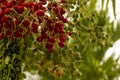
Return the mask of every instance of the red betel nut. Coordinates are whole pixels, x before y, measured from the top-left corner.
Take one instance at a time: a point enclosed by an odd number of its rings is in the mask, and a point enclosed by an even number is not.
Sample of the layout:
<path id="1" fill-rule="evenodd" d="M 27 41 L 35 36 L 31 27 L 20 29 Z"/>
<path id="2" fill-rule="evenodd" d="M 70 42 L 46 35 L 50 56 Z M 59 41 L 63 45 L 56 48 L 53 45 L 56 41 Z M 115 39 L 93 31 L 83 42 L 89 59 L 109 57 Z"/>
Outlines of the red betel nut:
<path id="1" fill-rule="evenodd" d="M 44 11 L 39 9 L 39 10 L 36 11 L 36 15 L 39 16 L 44 16 Z"/>
<path id="2" fill-rule="evenodd" d="M 39 38 L 38 36 L 36 40 L 39 42 L 42 42 L 43 40 L 40 35 Z"/>
<path id="3" fill-rule="evenodd" d="M 17 11 L 20 15 L 21 14 L 24 12 L 24 6 L 19 6 L 17 7 Z"/>
<path id="4" fill-rule="evenodd" d="M 8 21 L 8 17 L 7 16 L 3 16 L 1 19 L 2 24 L 3 23 L 6 23 Z"/>
<path id="5" fill-rule="evenodd" d="M 55 37 L 51 37 L 50 39 L 49 37 L 49 42 L 51 43 L 55 43 L 56 39 L 55 41 Z"/>
<path id="6" fill-rule="evenodd" d="M 59 39 L 61 42 L 65 42 L 66 38 L 66 36 L 64 35 L 60 35 Z"/>
<path id="7" fill-rule="evenodd" d="M 64 43 L 65 42 L 60 41 L 58 44 L 59 46 L 63 48 L 65 46 Z"/>
<path id="8" fill-rule="evenodd" d="M 28 20 L 24 20 L 22 24 L 26 27 L 29 27 L 30 25 L 30 21 Z"/>
<path id="9" fill-rule="evenodd" d="M 6 8 L 4 11 L 5 14 L 7 14 L 11 13 L 11 8 Z"/>
<path id="10" fill-rule="evenodd" d="M 66 3 L 68 1 L 66 0 L 61 0 L 61 3 Z"/>
<path id="11" fill-rule="evenodd" d="M 49 50 L 52 50 L 53 48 L 53 44 L 51 43 L 46 43 L 45 47 Z"/>
<path id="12" fill-rule="evenodd" d="M 7 5 L 10 9 L 13 5 L 13 2 L 12 1 L 8 1 L 7 4 Z"/>
<path id="13" fill-rule="evenodd" d="M 34 33 L 38 33 L 38 25 L 36 23 L 32 23 L 32 32 Z"/>

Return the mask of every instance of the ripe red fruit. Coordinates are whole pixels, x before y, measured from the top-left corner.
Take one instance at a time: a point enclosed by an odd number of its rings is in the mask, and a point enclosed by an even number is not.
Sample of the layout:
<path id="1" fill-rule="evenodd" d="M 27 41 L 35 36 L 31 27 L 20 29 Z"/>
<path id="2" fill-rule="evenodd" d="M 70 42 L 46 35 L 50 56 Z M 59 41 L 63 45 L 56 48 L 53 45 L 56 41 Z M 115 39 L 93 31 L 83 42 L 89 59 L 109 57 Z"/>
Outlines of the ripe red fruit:
<path id="1" fill-rule="evenodd" d="M 62 14 L 56 14 L 59 19 L 62 20 L 64 18 Z"/>
<path id="2" fill-rule="evenodd" d="M 65 46 L 64 43 L 65 42 L 60 41 L 58 44 L 59 46 L 63 48 Z"/>
<path id="3" fill-rule="evenodd" d="M 47 2 L 46 0 L 39 0 L 41 3 L 45 5 Z"/>
<path id="4" fill-rule="evenodd" d="M 30 25 L 30 21 L 28 20 L 24 20 L 22 24 L 26 27 L 29 27 Z"/>
<path id="5" fill-rule="evenodd" d="M 46 33 L 43 33 L 41 36 L 42 39 L 44 39 L 48 37 Z"/>
<path id="6" fill-rule="evenodd" d="M 42 8 L 42 3 L 40 2 L 38 3 L 34 3 L 34 11 L 35 11 Z"/>
<path id="7" fill-rule="evenodd" d="M 55 50 L 53 48 L 49 50 L 49 53 L 53 52 Z"/>
<path id="8" fill-rule="evenodd" d="M 5 14 L 9 14 L 11 11 L 11 9 L 10 8 L 6 8 L 4 11 Z"/>
<path id="9" fill-rule="evenodd" d="M 33 8 L 28 9 L 30 10 L 30 13 L 34 13 L 34 12 Z"/>
<path id="10" fill-rule="evenodd" d="M 16 5 L 13 7 L 17 12 L 17 10 L 19 6 L 20 5 Z"/>
<path id="11" fill-rule="evenodd" d="M 39 42 L 42 42 L 43 40 L 40 35 L 39 38 L 38 36 L 36 40 Z"/>
<path id="12" fill-rule="evenodd" d="M 53 44 L 51 43 L 46 43 L 45 46 L 48 50 L 52 50 L 53 48 Z"/>
<path id="13" fill-rule="evenodd" d="M 36 23 L 32 23 L 32 28 L 38 28 L 38 25 Z"/>
<path id="14" fill-rule="evenodd" d="M 46 18 L 46 21 L 49 26 L 51 24 L 54 23 L 55 20 L 52 18 Z"/>
<path id="15" fill-rule="evenodd" d="M 59 28 L 57 27 L 55 27 L 54 30 L 55 33 L 59 33 Z"/>
<path id="16" fill-rule="evenodd" d="M 26 5 L 26 7 L 32 8 L 33 6 L 33 2 L 27 2 Z"/>
<path id="17" fill-rule="evenodd" d="M 60 35 L 59 39 L 61 42 L 65 42 L 66 38 L 66 36 L 64 35 Z"/>
<path id="18" fill-rule="evenodd" d="M 41 31 L 41 34 L 45 33 L 47 30 L 47 28 L 43 28 Z"/>
<path id="19" fill-rule="evenodd" d="M 44 11 L 40 9 L 36 11 L 36 15 L 39 16 L 44 16 Z"/>
<path id="20" fill-rule="evenodd" d="M 47 5 L 48 10 L 50 10 L 58 6 L 59 5 L 55 2 L 52 2 L 48 3 L 48 7 Z"/>
<path id="21" fill-rule="evenodd" d="M 4 38 L 4 33 L 1 33 L 0 36 L 0 40 Z"/>
<path id="22" fill-rule="evenodd" d="M 59 34 L 64 34 L 65 32 L 63 29 L 59 29 Z"/>
<path id="23" fill-rule="evenodd" d="M 62 28 L 64 25 L 62 21 L 57 22 L 55 23 L 55 27 L 58 27 L 59 29 L 63 29 Z"/>
<path id="24" fill-rule="evenodd" d="M 38 25 L 36 23 L 32 23 L 32 32 L 34 33 L 38 33 Z"/>
<path id="25" fill-rule="evenodd" d="M 20 24 L 20 20 L 18 19 L 15 20 L 15 25 L 13 26 L 18 26 Z"/>
<path id="26" fill-rule="evenodd" d="M 20 5 L 21 4 L 25 2 L 25 0 L 19 0 Z"/>
<path id="27" fill-rule="evenodd" d="M 1 5 L 2 10 L 4 10 L 8 7 L 6 5 Z"/>
<path id="28" fill-rule="evenodd" d="M 11 30 L 7 30 L 6 35 L 11 35 L 12 33 L 12 31 Z"/>
<path id="29" fill-rule="evenodd" d="M 4 15 L 3 10 L 0 10 L 0 17 L 2 17 Z"/>
<path id="30" fill-rule="evenodd" d="M 6 2 L 6 0 L 0 0 L 0 3 Z"/>
<path id="31" fill-rule="evenodd" d="M 59 76 L 57 77 L 61 77 L 62 76 L 62 72 L 59 71 L 57 75 Z"/>
<path id="32" fill-rule="evenodd" d="M 47 4 L 49 5 L 47 6 L 48 10 L 50 10 L 54 7 L 52 7 L 52 2 Z"/>
<path id="33" fill-rule="evenodd" d="M 21 5 L 25 7 L 28 7 L 27 5 L 29 4 L 27 3 L 22 3 Z"/>
<path id="34" fill-rule="evenodd" d="M 38 28 L 32 28 L 32 32 L 34 33 L 38 33 Z"/>
<path id="35" fill-rule="evenodd" d="M 19 6 L 17 7 L 17 11 L 20 15 L 21 14 L 24 12 L 24 6 Z"/>
<path id="36" fill-rule="evenodd" d="M 32 23 L 32 28 L 38 28 L 38 25 L 36 23 Z"/>
<path id="37" fill-rule="evenodd" d="M 61 3 L 66 3 L 68 1 L 66 0 L 61 0 Z"/>
<path id="38" fill-rule="evenodd" d="M 53 27 L 55 26 L 51 25 L 48 25 L 49 31 L 53 31 Z"/>
<path id="39" fill-rule="evenodd" d="M 10 9 L 13 5 L 13 2 L 12 1 L 8 1 L 7 4 L 7 5 Z"/>
<path id="40" fill-rule="evenodd" d="M 38 3 L 40 10 L 43 6 L 41 2 L 38 2 Z"/>
<path id="41" fill-rule="evenodd" d="M 21 30 L 17 30 L 14 32 L 14 36 L 18 38 L 22 37 L 22 31 Z"/>
<path id="42" fill-rule="evenodd" d="M 4 24 L 5 28 L 11 30 L 12 28 L 12 23 L 10 23 L 6 22 L 8 23 Z"/>
<path id="43" fill-rule="evenodd" d="M 66 12 L 64 8 L 61 8 L 60 11 L 61 14 L 65 14 L 65 12 Z"/>
<path id="44" fill-rule="evenodd" d="M 46 12 L 46 7 L 42 7 L 41 10 L 44 10 L 42 11 Z"/>
<path id="45" fill-rule="evenodd" d="M 35 11 L 39 9 L 39 5 L 36 3 L 34 3 L 34 11 Z"/>
<path id="46" fill-rule="evenodd" d="M 52 7 L 57 7 L 58 6 L 57 2 L 52 2 Z"/>
<path id="47" fill-rule="evenodd" d="M 67 22 L 67 18 L 63 18 L 61 19 L 65 24 Z"/>
<path id="48" fill-rule="evenodd" d="M 43 22 L 43 18 L 38 18 L 39 24 Z"/>
<path id="49" fill-rule="evenodd" d="M 55 37 L 51 37 L 50 39 L 49 37 L 49 42 L 51 43 L 55 43 L 56 39 L 55 41 Z"/>
<path id="50" fill-rule="evenodd" d="M 0 4 L 4 5 L 7 5 L 7 1 L 5 1 Z"/>
<path id="51" fill-rule="evenodd" d="M 54 8 L 53 9 L 53 10 L 56 14 L 59 13 L 61 8 L 60 7 L 56 7 Z"/>
<path id="52" fill-rule="evenodd" d="M 68 32 L 68 35 L 71 36 L 72 34 L 72 32 Z"/>
<path id="53" fill-rule="evenodd" d="M 2 24 L 3 23 L 6 23 L 8 21 L 8 17 L 7 16 L 3 16 L 1 19 Z"/>

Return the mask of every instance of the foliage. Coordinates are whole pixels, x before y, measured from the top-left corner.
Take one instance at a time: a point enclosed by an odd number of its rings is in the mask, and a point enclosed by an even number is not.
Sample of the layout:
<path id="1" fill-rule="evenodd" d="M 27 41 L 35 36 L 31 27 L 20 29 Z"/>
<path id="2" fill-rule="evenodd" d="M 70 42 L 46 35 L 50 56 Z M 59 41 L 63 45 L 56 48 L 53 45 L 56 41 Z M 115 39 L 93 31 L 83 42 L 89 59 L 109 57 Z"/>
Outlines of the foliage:
<path id="1" fill-rule="evenodd" d="M 17 28 L 12 28 L 10 29 L 11 33 L 7 34 L 9 26 L 4 25 L 8 22 L 4 19 L 2 14 L 0 25 L 1 23 L 0 30 L 0 79 L 5 80 L 22 80 L 25 76 L 22 71 L 27 71 L 34 74 L 34 71 L 37 71 L 41 78 L 41 80 L 96 80 L 112 80 L 116 77 L 120 75 L 120 67 L 118 63 L 117 64 L 118 60 L 114 60 L 112 56 L 107 60 L 103 62 L 103 58 L 108 47 L 112 46 L 113 41 L 117 40 L 119 38 L 119 24 L 116 31 L 113 31 L 113 25 L 109 22 L 109 18 L 106 17 L 108 7 L 104 12 L 103 8 L 100 12 L 95 11 L 95 7 L 97 0 L 63 0 L 59 1 L 51 0 L 44 0 L 36 1 L 32 0 L 31 3 L 34 4 L 33 7 L 28 6 L 29 1 L 20 0 L 19 2 L 15 2 L 12 8 L 13 10 L 12 15 L 11 13 L 7 14 L 7 18 L 8 16 L 12 17 L 12 21 L 20 20 L 19 26 L 13 22 Z M 21 5 L 25 7 L 19 10 L 15 8 L 16 4 L 20 6 Z M 4 7 L 1 5 L 6 5 L 6 3 L 0 2 L 2 11 Z M 113 0 L 113 9 L 115 15 L 115 4 L 114 0 Z M 36 5 L 38 3 L 43 7 Z M 18 0 L 10 0 L 14 2 Z M 117 34 L 118 36 L 113 36 Z M 18 29 L 22 28 L 22 30 Z M 5 15 L 6 17 L 6 12 Z"/>

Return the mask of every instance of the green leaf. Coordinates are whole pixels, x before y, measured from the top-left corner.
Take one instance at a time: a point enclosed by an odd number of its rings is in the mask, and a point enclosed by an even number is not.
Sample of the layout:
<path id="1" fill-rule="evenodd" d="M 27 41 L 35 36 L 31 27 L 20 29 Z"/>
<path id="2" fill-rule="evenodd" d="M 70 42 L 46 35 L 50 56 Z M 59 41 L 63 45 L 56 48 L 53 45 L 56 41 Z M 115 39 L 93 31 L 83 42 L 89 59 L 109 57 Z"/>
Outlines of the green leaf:
<path id="1" fill-rule="evenodd" d="M 107 72 L 111 71 L 112 69 L 115 65 L 113 58 L 113 56 L 112 56 L 104 62 L 102 66 L 103 70 L 105 70 Z"/>
<path id="2" fill-rule="evenodd" d="M 97 6 L 96 5 L 97 0 L 91 0 L 90 4 L 90 8 L 93 9 Z"/>
<path id="3" fill-rule="evenodd" d="M 116 19 L 116 10 L 115 1 L 117 0 L 112 0 L 113 10 L 114 16 Z"/>
<path id="4" fill-rule="evenodd" d="M 102 0 L 102 10 L 104 6 L 104 0 Z M 107 0 L 107 1 L 108 1 L 109 0 Z"/>
<path id="5" fill-rule="evenodd" d="M 108 12 L 108 6 L 109 0 L 107 0 L 106 5 L 106 12 Z"/>
<path id="6" fill-rule="evenodd" d="M 5 64 L 8 64 L 10 60 L 9 56 L 8 55 L 5 59 Z"/>

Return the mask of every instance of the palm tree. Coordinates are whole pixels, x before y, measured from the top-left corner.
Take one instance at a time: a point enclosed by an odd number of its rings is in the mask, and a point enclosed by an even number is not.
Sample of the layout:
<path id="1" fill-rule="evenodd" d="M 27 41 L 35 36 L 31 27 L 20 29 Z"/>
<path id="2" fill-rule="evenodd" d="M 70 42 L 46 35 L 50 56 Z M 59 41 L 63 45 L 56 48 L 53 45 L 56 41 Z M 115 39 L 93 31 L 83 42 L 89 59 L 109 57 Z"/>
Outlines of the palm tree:
<path id="1" fill-rule="evenodd" d="M 98 0 L 47 0 L 33 0 L 30 2 L 27 0 L 25 2 L 21 0 L 21 2 L 17 2 L 17 0 L 12 0 L 10 1 L 15 1 L 14 6 L 12 9 L 16 10 L 14 14 L 10 15 L 11 16 L 15 18 L 19 16 L 19 18 L 17 19 L 23 20 L 17 29 L 25 27 L 25 30 L 23 29 L 24 32 L 21 31 L 23 35 L 27 28 L 32 26 L 29 30 L 33 31 L 32 34 L 25 36 L 21 38 L 15 38 L 17 37 L 21 37 L 21 36 L 18 30 L 18 33 L 14 39 L 10 41 L 8 37 L 3 38 L 2 36 L 1 38 L 1 33 L 3 30 L 5 34 L 6 28 L 3 29 L 0 25 L 1 32 L 0 30 L 0 79 L 5 80 L 20 80 L 24 78 L 25 76 L 22 72 L 27 71 L 33 74 L 37 72 L 40 76 L 40 80 L 113 80 L 118 78 L 120 74 L 120 66 L 118 63 L 119 58 L 117 59 L 113 59 L 113 56 L 109 57 L 107 60 L 103 60 L 106 51 L 109 47 L 113 46 L 113 44 L 120 36 L 119 37 L 120 29 L 120 24 L 118 23 L 116 32 L 113 29 L 114 25 L 113 27 L 114 20 L 113 22 L 109 22 L 109 17 L 106 16 L 108 12 L 108 6 L 109 0 L 107 0 L 106 5 L 105 4 L 106 8 L 104 11 L 103 7 L 106 1 L 102 0 L 102 8 L 99 12 L 95 10 L 97 1 Z M 112 0 L 114 17 L 115 16 L 116 18 L 115 7 L 115 0 Z M 38 28 L 33 29 L 33 25 L 36 27 L 36 23 L 41 23 L 37 25 Z M 35 12 L 28 8 L 33 8 L 35 6 Z M 2 1 L 0 2 L 1 6 L 7 4 L 5 3 L 1 3 Z M 16 9 L 16 5 L 15 4 L 19 4 L 19 8 Z M 59 30 L 55 27 L 62 26 Z M 40 1 L 39 6 L 36 4 Z M 29 19 L 30 23 L 26 21 Z M 2 10 L 5 7 L 1 7 Z M 19 13 L 21 15 L 19 15 L 15 13 Z M 17 32 L 14 29 L 13 32 Z M 30 3 L 26 5 L 25 3 Z M 1 21 L 4 21 L 2 18 Z M 33 4 L 32 7 L 30 5 Z M 25 7 L 24 9 L 23 7 L 24 5 Z M 25 9 L 25 13 L 23 10 Z M 40 34 L 36 33 L 40 32 Z M 40 8 L 40 10 L 37 9 Z M 46 12 L 45 14 L 43 13 Z M 42 40 L 41 38 L 42 35 Z"/>

